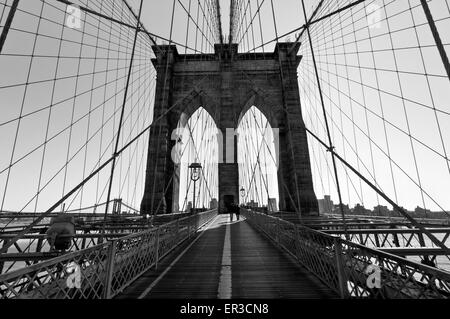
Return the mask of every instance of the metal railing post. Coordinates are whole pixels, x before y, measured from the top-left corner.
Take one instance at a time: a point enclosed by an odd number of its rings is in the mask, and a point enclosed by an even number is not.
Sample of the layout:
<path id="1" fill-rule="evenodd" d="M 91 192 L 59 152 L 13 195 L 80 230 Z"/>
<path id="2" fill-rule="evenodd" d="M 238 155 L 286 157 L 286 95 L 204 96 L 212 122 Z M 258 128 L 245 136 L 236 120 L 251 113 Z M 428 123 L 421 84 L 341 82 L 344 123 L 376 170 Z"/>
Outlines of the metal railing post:
<path id="1" fill-rule="evenodd" d="M 191 226 L 192 216 L 190 217 L 189 218 L 187 222 L 187 229 L 188 231 L 187 238 L 188 240 L 191 236 Z"/>
<path id="2" fill-rule="evenodd" d="M 348 294 L 347 286 L 347 282 L 345 274 L 343 261 L 342 254 L 342 248 L 340 239 L 334 237 L 333 244 L 334 242 L 335 258 L 337 269 L 337 273 L 339 284 L 339 292 L 342 299 L 343 299 L 347 298 Z"/>
<path id="3" fill-rule="evenodd" d="M 160 235 L 160 228 L 159 226 L 156 230 L 156 244 L 155 261 L 155 270 L 156 270 L 158 266 L 159 257 L 159 253 Z"/>
<path id="4" fill-rule="evenodd" d="M 4 265 L 4 261 L 0 261 L 0 274 L 4 273 L 3 272 Z M 6 246 L 7 242 L 7 239 L 5 239 L 4 238 L 2 247 Z M 6 253 L 9 251 L 7 250 L 4 252 Z"/>
<path id="5" fill-rule="evenodd" d="M 112 291 L 111 293 L 112 287 L 112 283 L 114 271 L 114 264 L 116 248 L 116 241 L 118 240 L 112 240 L 109 244 L 107 256 L 107 267 L 106 276 L 105 289 L 104 298 L 107 299 L 111 299 Z"/>
<path id="6" fill-rule="evenodd" d="M 280 244 L 280 225 L 278 217 L 276 220 L 275 232 L 276 242 L 277 242 L 279 246 Z"/>
<path id="7" fill-rule="evenodd" d="M 295 253 L 298 261 L 300 261 L 300 251 L 299 253 L 300 247 L 300 239 L 299 230 L 297 225 L 295 225 L 295 251 L 296 249 Z"/>
<path id="8" fill-rule="evenodd" d="M 177 219 L 176 224 L 176 228 L 175 237 L 177 244 L 179 241 L 179 219 Z"/>

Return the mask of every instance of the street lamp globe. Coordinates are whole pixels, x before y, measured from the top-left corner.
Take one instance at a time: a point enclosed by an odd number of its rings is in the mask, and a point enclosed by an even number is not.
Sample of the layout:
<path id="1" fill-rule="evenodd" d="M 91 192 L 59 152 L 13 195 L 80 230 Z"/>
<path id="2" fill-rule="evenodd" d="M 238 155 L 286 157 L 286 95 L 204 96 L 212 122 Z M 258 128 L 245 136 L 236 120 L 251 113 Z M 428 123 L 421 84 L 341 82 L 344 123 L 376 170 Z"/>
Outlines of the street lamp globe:
<path id="1" fill-rule="evenodd" d="M 243 186 L 242 186 L 240 190 L 240 195 L 241 193 L 242 200 L 244 200 L 245 194 L 245 190 Z"/>
<path id="2" fill-rule="evenodd" d="M 200 179 L 200 175 L 202 167 L 201 164 L 197 163 L 192 163 L 189 167 L 189 168 L 191 172 L 190 176 L 192 181 L 194 182 L 193 202 L 193 206 L 192 208 L 194 213 L 195 213 L 195 209 L 196 199 L 195 201 L 196 193 L 196 182 Z"/>
<path id="3" fill-rule="evenodd" d="M 202 167 L 201 164 L 197 163 L 192 163 L 189 167 L 191 174 L 190 173 L 191 180 L 195 182 L 199 180 L 200 176 L 200 172 Z"/>

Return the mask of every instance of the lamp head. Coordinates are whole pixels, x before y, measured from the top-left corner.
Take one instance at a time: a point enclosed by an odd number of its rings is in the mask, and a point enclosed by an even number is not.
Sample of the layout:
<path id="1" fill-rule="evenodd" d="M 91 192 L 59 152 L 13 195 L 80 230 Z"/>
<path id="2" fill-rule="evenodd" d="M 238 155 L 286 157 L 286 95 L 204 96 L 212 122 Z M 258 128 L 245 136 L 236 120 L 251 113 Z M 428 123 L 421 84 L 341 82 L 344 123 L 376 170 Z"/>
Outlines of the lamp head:
<path id="1" fill-rule="evenodd" d="M 189 168 L 191 172 L 191 180 L 195 182 L 196 181 L 198 181 L 200 177 L 200 173 L 202 168 L 201 164 L 197 163 L 192 163 L 189 167 Z"/>

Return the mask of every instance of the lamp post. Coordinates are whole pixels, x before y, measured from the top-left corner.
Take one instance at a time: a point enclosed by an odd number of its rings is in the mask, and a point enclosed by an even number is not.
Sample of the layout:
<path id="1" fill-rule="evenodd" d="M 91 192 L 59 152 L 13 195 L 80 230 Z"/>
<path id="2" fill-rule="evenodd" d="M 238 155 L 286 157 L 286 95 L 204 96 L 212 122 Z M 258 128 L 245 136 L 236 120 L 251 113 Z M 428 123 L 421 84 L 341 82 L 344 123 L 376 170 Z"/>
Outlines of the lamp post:
<path id="1" fill-rule="evenodd" d="M 196 186 L 196 182 L 199 180 L 200 176 L 200 172 L 202 167 L 201 164 L 197 163 L 193 163 L 189 166 L 190 172 L 190 177 L 191 179 L 194 183 L 193 203 L 193 210 L 195 213 L 195 204 Z"/>
<path id="2" fill-rule="evenodd" d="M 242 199 L 242 205 L 246 206 L 245 205 L 244 200 L 245 194 L 245 190 L 243 186 L 242 186 L 240 190 L 240 192 Z"/>

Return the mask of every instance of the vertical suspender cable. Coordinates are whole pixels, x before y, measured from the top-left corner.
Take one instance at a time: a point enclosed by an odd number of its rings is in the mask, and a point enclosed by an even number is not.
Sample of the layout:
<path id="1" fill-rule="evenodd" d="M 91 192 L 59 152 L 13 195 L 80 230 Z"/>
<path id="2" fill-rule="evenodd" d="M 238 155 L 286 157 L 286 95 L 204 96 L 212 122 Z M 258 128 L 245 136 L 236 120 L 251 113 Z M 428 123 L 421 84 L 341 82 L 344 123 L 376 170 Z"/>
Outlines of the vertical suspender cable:
<path id="1" fill-rule="evenodd" d="M 331 139 L 330 130 L 326 113 L 325 107 L 318 70 L 313 47 L 312 40 L 310 32 L 310 25 L 309 25 L 305 7 L 304 0 L 302 0 L 302 7 L 305 21 L 306 25 L 306 29 L 308 36 L 312 58 L 317 82 L 322 109 L 328 138 L 329 144 L 328 146 L 331 154 L 336 183 L 337 191 L 339 199 L 339 205 L 344 227 L 344 231 L 346 232 L 346 237 L 348 238 L 347 228 L 343 206 L 338 175 L 333 144 Z"/>
<path id="2" fill-rule="evenodd" d="M 163 82 L 163 88 L 162 92 L 163 96 L 162 104 L 160 105 L 164 106 L 165 100 L 165 94 L 167 82 L 167 75 L 169 68 L 169 57 L 171 50 L 170 48 L 172 41 L 173 24 L 176 2 L 176 0 L 173 1 L 172 12 L 171 23 L 170 30 L 169 41 L 166 53 L 166 65 Z M 151 212 L 153 216 L 156 215 L 156 211 L 153 211 L 154 206 L 154 202 L 156 182 L 156 175 L 158 164 L 158 159 L 160 147 L 159 141 L 161 134 L 162 129 L 162 125 L 159 125 L 158 135 L 157 140 L 157 144 L 155 162 L 155 167 L 153 176 L 154 176 L 152 191 L 151 208 Z"/>
<path id="3" fill-rule="evenodd" d="M 128 88 L 130 81 L 132 70 L 134 57 L 137 38 L 138 34 L 140 30 L 140 19 L 142 11 L 143 0 L 141 0 L 139 10 L 133 45 L 128 72 L 123 101 L 120 118 L 119 121 L 119 125 L 117 133 L 115 147 L 113 157 L 111 165 L 111 170 L 107 198 L 105 206 L 104 221 L 102 231 L 102 236 L 105 232 L 105 223 L 108 211 L 112 188 L 114 172 L 116 159 L 118 155 L 118 150 L 122 125 L 127 98 Z"/>

